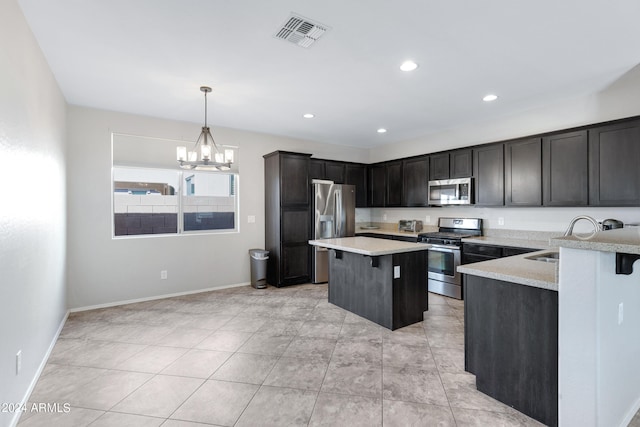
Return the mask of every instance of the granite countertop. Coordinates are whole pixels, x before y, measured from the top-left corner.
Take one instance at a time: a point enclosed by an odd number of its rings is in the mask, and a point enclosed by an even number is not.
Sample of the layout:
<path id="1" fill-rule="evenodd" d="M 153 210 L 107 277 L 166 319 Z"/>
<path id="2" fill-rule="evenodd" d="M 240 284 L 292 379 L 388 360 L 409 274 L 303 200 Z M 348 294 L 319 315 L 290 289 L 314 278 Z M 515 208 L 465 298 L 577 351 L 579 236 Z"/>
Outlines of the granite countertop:
<path id="1" fill-rule="evenodd" d="M 462 243 L 471 243 L 492 245 L 534 249 L 547 250 L 553 249 L 556 246 L 550 245 L 549 240 L 543 240 L 521 239 L 506 237 L 482 236 L 464 238 Z"/>
<path id="2" fill-rule="evenodd" d="M 417 232 L 410 232 L 394 230 L 384 229 L 377 229 L 363 228 L 361 227 L 357 229 L 356 233 L 369 233 L 376 234 L 391 235 L 400 236 L 415 237 L 417 238 L 419 234 L 423 233 L 423 231 Z"/>
<path id="3" fill-rule="evenodd" d="M 640 254 L 640 227 L 629 227 L 625 228 L 596 232 L 595 234 L 585 237 L 579 235 L 575 235 L 555 238 L 551 239 L 551 243 L 560 247 L 606 252 L 612 252 L 634 254 Z"/>
<path id="4" fill-rule="evenodd" d="M 428 250 L 431 245 L 393 240 L 365 237 L 347 237 L 341 238 L 314 240 L 310 240 L 308 244 L 370 256 L 379 256 L 399 253 Z"/>
<path id="5" fill-rule="evenodd" d="M 554 291 L 558 291 L 558 284 L 557 273 L 558 263 L 545 262 L 528 259 L 526 258 L 551 252 L 557 252 L 557 250 L 545 250 L 541 251 L 475 263 L 462 265 L 457 268 L 457 272 L 483 277 L 515 283 Z"/>

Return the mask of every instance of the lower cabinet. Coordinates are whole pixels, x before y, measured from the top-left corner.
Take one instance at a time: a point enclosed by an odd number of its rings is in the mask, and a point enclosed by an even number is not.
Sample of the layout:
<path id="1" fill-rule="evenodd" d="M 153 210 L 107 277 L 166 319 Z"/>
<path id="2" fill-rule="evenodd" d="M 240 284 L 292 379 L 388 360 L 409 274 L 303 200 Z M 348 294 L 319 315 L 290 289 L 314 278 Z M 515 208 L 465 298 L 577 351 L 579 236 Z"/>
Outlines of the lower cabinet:
<path id="1" fill-rule="evenodd" d="M 513 247 L 490 245 L 463 243 L 462 256 L 462 264 L 466 264 L 485 261 L 499 258 L 513 256 L 537 251 L 541 249 Z"/>
<path id="2" fill-rule="evenodd" d="M 393 330 L 422 321 L 424 313 L 428 308 L 427 279 L 425 272 L 427 271 L 427 260 L 426 251 L 400 253 L 378 256 L 367 256 L 350 252 L 331 249 L 329 256 L 330 281 L 328 287 L 328 298 L 329 302 L 387 328 Z"/>
<path id="3" fill-rule="evenodd" d="M 465 274 L 465 370 L 476 375 L 476 389 L 549 426 L 558 426 L 558 292 Z"/>

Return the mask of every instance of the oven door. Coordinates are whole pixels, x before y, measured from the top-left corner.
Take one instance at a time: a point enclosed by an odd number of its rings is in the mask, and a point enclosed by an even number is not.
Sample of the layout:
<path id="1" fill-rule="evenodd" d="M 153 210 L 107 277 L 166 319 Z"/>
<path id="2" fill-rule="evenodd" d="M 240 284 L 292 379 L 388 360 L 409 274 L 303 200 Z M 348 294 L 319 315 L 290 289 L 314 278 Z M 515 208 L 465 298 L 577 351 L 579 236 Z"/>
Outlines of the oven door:
<path id="1" fill-rule="evenodd" d="M 428 278 L 448 283 L 459 285 L 461 284 L 461 275 L 456 271 L 461 262 L 461 252 L 459 247 L 455 246 L 432 246 L 428 251 Z"/>

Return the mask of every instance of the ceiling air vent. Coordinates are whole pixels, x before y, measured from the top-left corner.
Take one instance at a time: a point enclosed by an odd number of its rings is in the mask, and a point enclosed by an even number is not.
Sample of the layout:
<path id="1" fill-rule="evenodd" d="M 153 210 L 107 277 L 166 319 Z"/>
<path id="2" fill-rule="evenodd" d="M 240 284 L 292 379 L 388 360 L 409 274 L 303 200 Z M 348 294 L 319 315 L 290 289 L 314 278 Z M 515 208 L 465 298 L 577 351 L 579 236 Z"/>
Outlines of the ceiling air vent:
<path id="1" fill-rule="evenodd" d="M 292 43 L 305 48 L 309 48 L 314 43 L 326 32 L 330 29 L 329 27 L 298 15 L 292 13 L 285 23 L 281 27 L 274 36 L 274 37 L 291 42 Z"/>

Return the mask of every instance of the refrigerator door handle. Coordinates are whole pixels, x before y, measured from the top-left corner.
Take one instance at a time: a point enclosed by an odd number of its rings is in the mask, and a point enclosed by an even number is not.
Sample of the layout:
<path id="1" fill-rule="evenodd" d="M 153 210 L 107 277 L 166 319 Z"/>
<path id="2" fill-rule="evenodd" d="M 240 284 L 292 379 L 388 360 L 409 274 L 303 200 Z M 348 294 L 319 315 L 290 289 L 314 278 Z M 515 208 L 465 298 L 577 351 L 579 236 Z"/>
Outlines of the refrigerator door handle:
<path id="1" fill-rule="evenodd" d="M 339 188 L 335 192 L 335 196 L 334 200 L 335 202 L 334 219 L 335 229 L 335 233 L 334 237 L 342 237 L 342 222 L 343 218 L 342 205 L 342 192 Z"/>

